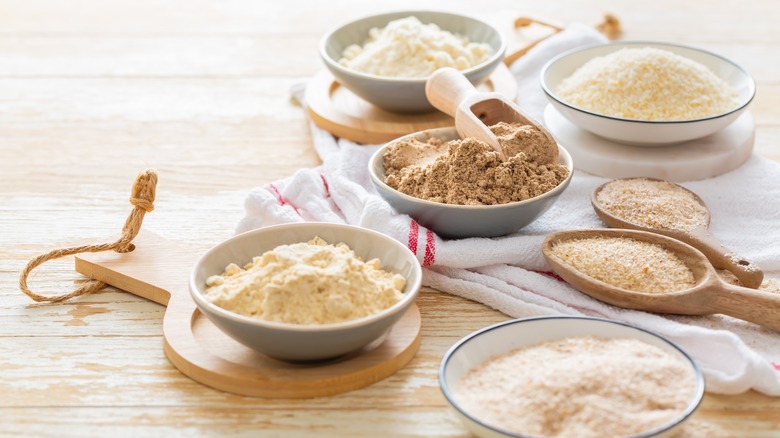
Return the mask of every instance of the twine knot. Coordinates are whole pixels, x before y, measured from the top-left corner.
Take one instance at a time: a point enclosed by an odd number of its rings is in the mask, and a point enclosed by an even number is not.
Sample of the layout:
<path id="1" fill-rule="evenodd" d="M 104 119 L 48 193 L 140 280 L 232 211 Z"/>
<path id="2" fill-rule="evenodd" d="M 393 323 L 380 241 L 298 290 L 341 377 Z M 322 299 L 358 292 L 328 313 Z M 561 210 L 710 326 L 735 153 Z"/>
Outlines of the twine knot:
<path id="1" fill-rule="evenodd" d="M 56 249 L 36 257 L 29 262 L 20 275 L 19 286 L 21 291 L 37 302 L 60 302 L 78 296 L 98 291 L 104 287 L 105 283 L 98 281 L 92 281 L 84 284 L 76 290 L 67 294 L 55 296 L 47 296 L 38 294 L 29 289 L 27 285 L 27 279 L 31 271 L 47 261 L 84 252 L 98 252 L 110 250 L 120 253 L 132 252 L 136 248 L 132 242 L 140 230 L 145 213 L 152 211 L 156 193 L 157 173 L 151 169 L 143 172 L 137 176 L 134 182 L 131 194 L 130 201 L 134 208 L 129 215 L 123 227 L 121 236 L 116 242 L 94 245 L 90 245 L 60 249 Z"/>
<path id="2" fill-rule="evenodd" d="M 146 212 L 151 212 L 154 208 L 153 204 L 155 200 L 157 179 L 157 173 L 153 170 L 147 170 L 137 176 L 133 186 L 130 199 L 130 203 L 134 206 L 142 209 Z"/>
<path id="3" fill-rule="evenodd" d="M 129 200 L 132 205 L 136 207 L 140 208 L 146 212 L 150 212 L 154 210 L 153 201 L 148 200 L 143 198 L 139 198 L 131 197 Z"/>

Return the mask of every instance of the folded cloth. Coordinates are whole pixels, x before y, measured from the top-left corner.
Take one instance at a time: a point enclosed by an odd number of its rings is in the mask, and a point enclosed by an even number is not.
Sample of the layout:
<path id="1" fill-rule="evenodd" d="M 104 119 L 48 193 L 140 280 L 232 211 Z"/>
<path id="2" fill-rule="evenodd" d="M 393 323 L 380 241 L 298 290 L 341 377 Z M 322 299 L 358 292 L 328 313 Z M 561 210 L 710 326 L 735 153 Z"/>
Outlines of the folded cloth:
<path id="1" fill-rule="evenodd" d="M 541 253 L 540 246 L 546 234 L 555 231 L 578 228 L 604 227 L 589 205 L 589 194 L 593 189 L 608 180 L 576 171 L 570 185 L 550 210 L 518 233 L 499 238 L 473 238 L 445 241 L 409 217 L 395 212 L 374 190 L 368 176 L 367 161 L 379 146 L 359 145 L 332 135 L 312 125 L 313 144 L 323 163 L 322 167 L 300 170 L 288 178 L 251 190 L 245 202 L 245 216 L 238 225 L 237 232 L 275 224 L 308 221 L 317 221 L 352 224 L 379 231 L 407 245 L 417 256 L 424 269 L 424 285 L 485 304 L 512 317 L 526 317 L 544 315 L 582 315 L 603 317 L 636 325 L 660 334 L 676 342 L 694 357 L 704 372 L 709 392 L 738 393 L 752 388 L 770 395 L 780 396 L 780 333 L 721 315 L 703 317 L 665 316 L 613 307 L 582 294 L 552 274 Z M 746 164 L 731 173 L 711 179 L 683 184 L 701 196 L 711 210 L 713 234 L 729 247 L 762 267 L 770 277 L 780 275 L 780 179 L 780 164 L 753 156 Z M 587 26 L 574 25 L 542 42 L 513 64 L 511 70 L 518 79 L 522 107 L 540 120 L 545 101 L 538 83 L 540 67 L 554 55 L 571 48 L 604 40 L 603 36 Z M 303 88 L 301 84 L 292 91 L 301 100 Z"/>

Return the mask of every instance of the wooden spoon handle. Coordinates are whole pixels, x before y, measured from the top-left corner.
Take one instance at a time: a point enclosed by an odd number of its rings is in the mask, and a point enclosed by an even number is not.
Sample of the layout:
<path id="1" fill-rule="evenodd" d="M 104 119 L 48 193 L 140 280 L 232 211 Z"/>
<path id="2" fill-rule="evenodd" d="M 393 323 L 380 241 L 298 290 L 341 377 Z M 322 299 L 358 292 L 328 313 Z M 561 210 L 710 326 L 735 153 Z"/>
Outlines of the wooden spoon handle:
<path id="1" fill-rule="evenodd" d="M 434 107 L 451 116 L 455 117 L 459 104 L 469 97 L 479 92 L 476 89 L 463 74 L 452 68 L 442 68 L 433 73 L 426 83 L 425 91 L 427 99 Z"/>
<path id="2" fill-rule="evenodd" d="M 767 291 L 758 291 L 721 282 L 720 290 L 712 295 L 713 303 L 713 311 L 721 313 L 764 326 L 780 332 L 780 294 Z"/>
<path id="3" fill-rule="evenodd" d="M 751 262 L 740 257 L 723 245 L 708 232 L 706 227 L 700 227 L 693 230 L 690 234 L 694 240 L 691 244 L 702 252 L 716 269 L 724 269 L 729 271 L 737 277 L 742 285 L 748 288 L 755 289 L 759 287 L 762 283 L 764 275 L 763 271 Z"/>

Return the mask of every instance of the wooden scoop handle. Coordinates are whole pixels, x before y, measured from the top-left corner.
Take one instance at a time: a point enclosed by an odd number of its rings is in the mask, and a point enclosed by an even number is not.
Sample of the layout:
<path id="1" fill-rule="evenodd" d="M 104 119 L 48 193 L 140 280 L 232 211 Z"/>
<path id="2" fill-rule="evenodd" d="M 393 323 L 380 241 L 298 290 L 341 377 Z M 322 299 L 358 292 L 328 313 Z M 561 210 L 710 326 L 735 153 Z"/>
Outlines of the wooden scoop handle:
<path id="1" fill-rule="evenodd" d="M 479 92 L 463 74 L 452 68 L 442 68 L 433 73 L 426 82 L 425 90 L 427 99 L 434 107 L 447 114 L 453 117 L 456 115 L 459 105 L 468 98 L 472 97 Z"/>
<path id="2" fill-rule="evenodd" d="M 724 314 L 760 325 L 780 332 L 780 294 L 767 291 L 758 291 L 721 282 L 718 292 L 711 294 L 712 306 L 715 312 Z"/>
<path id="3" fill-rule="evenodd" d="M 485 99 L 495 99 L 496 93 L 481 93 L 473 86 L 463 74 L 452 68 L 444 68 L 436 71 L 426 82 L 426 97 L 433 106 L 449 115 L 454 117 L 456 129 L 462 138 L 472 137 L 484 142 L 497 152 L 499 157 L 503 161 L 507 160 L 497 139 L 490 129 L 471 110 L 472 105 Z M 501 101 L 496 100 L 499 105 Z"/>
<path id="4" fill-rule="evenodd" d="M 751 262 L 740 257 L 723 245 L 709 233 L 706 227 L 699 227 L 689 233 L 694 240 L 691 244 L 702 252 L 716 269 L 724 269 L 729 271 L 737 277 L 742 285 L 747 288 L 755 289 L 761 286 L 764 275 L 763 271 Z"/>

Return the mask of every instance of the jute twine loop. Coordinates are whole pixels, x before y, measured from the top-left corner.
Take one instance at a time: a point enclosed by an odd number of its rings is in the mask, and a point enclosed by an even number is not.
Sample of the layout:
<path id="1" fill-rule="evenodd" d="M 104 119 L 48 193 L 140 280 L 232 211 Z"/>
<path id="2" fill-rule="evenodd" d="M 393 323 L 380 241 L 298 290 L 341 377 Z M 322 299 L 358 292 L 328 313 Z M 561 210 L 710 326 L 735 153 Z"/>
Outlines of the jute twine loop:
<path id="1" fill-rule="evenodd" d="M 41 295 L 30 290 L 27 284 L 27 279 L 31 271 L 47 261 L 80 253 L 113 250 L 119 253 L 131 252 L 136 248 L 131 242 L 137 235 L 141 228 L 144 216 L 148 212 L 152 212 L 156 193 L 157 173 L 153 170 L 147 170 L 137 176 L 132 189 L 130 203 L 134 206 L 123 227 L 121 236 L 116 242 L 94 245 L 89 245 L 53 250 L 45 254 L 37 256 L 30 261 L 20 275 L 19 285 L 20 290 L 36 302 L 62 302 L 74 297 L 95 292 L 103 288 L 107 284 L 94 280 L 86 283 L 70 293 L 56 296 L 49 296 Z"/>

